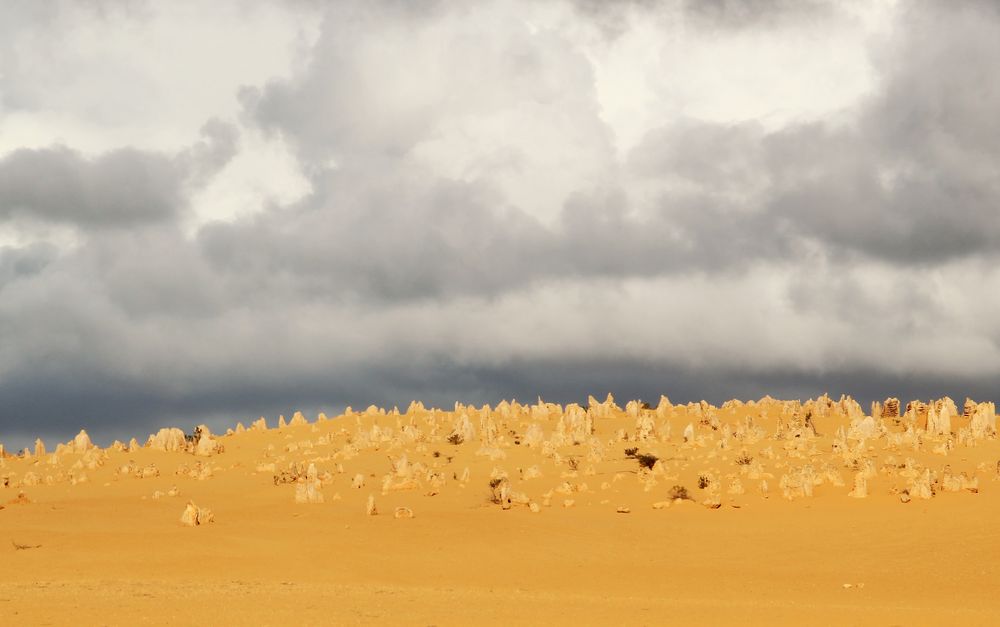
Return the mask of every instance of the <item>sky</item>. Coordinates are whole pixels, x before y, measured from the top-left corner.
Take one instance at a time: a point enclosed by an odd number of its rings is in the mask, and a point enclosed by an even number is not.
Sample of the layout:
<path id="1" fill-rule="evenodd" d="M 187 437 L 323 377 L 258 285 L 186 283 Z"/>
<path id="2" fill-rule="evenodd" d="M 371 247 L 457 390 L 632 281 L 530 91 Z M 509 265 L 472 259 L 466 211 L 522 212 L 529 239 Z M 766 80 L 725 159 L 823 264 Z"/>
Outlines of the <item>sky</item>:
<path id="1" fill-rule="evenodd" d="M 585 403 L 588 394 L 678 402 L 849 394 L 865 403 L 886 397 L 997 400 L 1000 362 L 1000 4 L 986 0 L 555 0 L 456 2 L 437 0 L 254 1 L 10 0 L 0 3 L 0 439 L 13 449 L 39 436 L 64 441 L 84 426 L 98 442 L 144 436 L 162 425 L 227 427 L 253 418 L 379 406 L 493 404 L 503 399 Z"/>

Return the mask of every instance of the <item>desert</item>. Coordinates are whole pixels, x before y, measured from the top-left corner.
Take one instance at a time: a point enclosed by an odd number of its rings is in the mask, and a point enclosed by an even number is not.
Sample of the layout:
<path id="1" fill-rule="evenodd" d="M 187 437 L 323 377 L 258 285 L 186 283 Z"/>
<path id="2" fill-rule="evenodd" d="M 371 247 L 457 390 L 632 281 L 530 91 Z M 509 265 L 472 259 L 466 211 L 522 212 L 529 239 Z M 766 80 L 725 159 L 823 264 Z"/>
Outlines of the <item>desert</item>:
<path id="1" fill-rule="evenodd" d="M 1000 0 L 0 0 L 0 625 L 47 625 L 786 626 L 1000 625 L 1000 439 L 995 402 L 1000 402 Z"/>
<path id="2" fill-rule="evenodd" d="M 68 443 L 3 452 L 0 524 L 5 556 L 0 585 L 3 613 L 22 624 L 115 624 L 224 622 L 228 624 L 617 624 L 620 620 L 641 624 L 749 622 L 755 624 L 990 624 L 999 605 L 991 590 L 998 544 L 990 521 L 1000 507 L 1000 457 L 994 404 L 945 399 L 901 405 L 894 397 L 865 410 L 852 399 L 730 401 L 723 404 L 628 401 L 620 407 L 611 396 L 583 404 L 503 402 L 495 406 L 428 409 L 416 401 L 404 410 L 371 407 L 333 417 L 260 419 L 216 435 L 202 425 L 189 434 L 167 427 L 144 439 L 97 448 L 83 430 Z"/>

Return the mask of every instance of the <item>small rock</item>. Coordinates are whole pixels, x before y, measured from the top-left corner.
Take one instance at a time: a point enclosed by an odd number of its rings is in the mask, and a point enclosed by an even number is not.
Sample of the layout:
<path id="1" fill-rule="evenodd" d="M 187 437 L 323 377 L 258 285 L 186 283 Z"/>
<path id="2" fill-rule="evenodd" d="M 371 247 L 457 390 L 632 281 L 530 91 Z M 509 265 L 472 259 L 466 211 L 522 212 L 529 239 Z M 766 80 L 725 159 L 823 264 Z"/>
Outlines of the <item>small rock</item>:
<path id="1" fill-rule="evenodd" d="M 214 522 L 214 516 L 210 510 L 196 506 L 194 503 L 189 501 L 184 511 L 180 520 L 185 526 L 199 526 L 210 522 Z"/>

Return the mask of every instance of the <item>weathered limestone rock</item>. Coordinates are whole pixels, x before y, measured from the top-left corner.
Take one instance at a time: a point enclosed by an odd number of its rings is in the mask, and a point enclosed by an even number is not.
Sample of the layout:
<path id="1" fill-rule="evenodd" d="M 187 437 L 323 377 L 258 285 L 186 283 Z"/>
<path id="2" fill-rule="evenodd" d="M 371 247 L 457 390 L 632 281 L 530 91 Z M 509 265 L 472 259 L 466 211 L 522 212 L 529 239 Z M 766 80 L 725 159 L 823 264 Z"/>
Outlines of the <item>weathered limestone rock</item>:
<path id="1" fill-rule="evenodd" d="M 685 443 L 689 443 L 693 442 L 694 438 L 694 427 L 693 423 L 689 423 L 685 428 L 683 432 L 683 439 Z"/>
<path id="2" fill-rule="evenodd" d="M 858 440 L 862 440 L 874 438 L 878 435 L 878 428 L 874 418 L 870 415 L 862 418 L 853 420 L 847 434 L 847 439 Z"/>
<path id="3" fill-rule="evenodd" d="M 655 422 L 652 416 L 648 413 L 643 412 L 636 417 L 636 441 L 645 441 L 657 439 L 658 436 Z"/>
<path id="4" fill-rule="evenodd" d="M 187 444 L 184 432 L 180 429 L 175 427 L 173 428 L 162 428 L 155 434 L 150 436 L 146 442 L 146 446 L 155 450 L 170 452 L 184 450 Z"/>
<path id="5" fill-rule="evenodd" d="M 994 402 L 977 404 L 972 411 L 972 415 L 970 425 L 972 436 L 976 438 L 981 438 L 996 435 L 996 411 Z"/>
<path id="6" fill-rule="evenodd" d="M 950 404 L 942 403 L 940 408 L 936 413 L 933 407 L 928 414 L 928 431 L 933 435 L 938 435 L 942 436 L 949 435 L 951 431 L 951 419 L 953 415 Z"/>
<path id="7" fill-rule="evenodd" d="M 491 481 L 492 497 L 494 502 L 500 504 L 502 509 L 509 509 L 512 507 L 511 490 L 509 480 L 505 477 Z"/>
<path id="8" fill-rule="evenodd" d="M 523 470 L 521 473 L 521 480 L 528 480 L 540 477 L 542 476 L 542 472 L 537 465 L 535 465 Z"/>
<path id="9" fill-rule="evenodd" d="M 448 436 L 448 440 L 453 443 L 458 444 L 465 442 L 470 442 L 474 439 L 476 434 L 475 429 L 471 422 L 467 413 L 463 411 L 458 417 L 453 425 L 453 429 Z"/>
<path id="10" fill-rule="evenodd" d="M 210 510 L 196 506 L 193 502 L 189 501 L 180 519 L 181 524 L 192 527 L 214 522 L 214 516 Z"/>
<path id="11" fill-rule="evenodd" d="M 882 418 L 898 419 L 900 415 L 899 412 L 900 402 L 898 398 L 892 397 L 886 399 L 882 411 Z"/>
<path id="12" fill-rule="evenodd" d="M 72 447 L 73 452 L 83 453 L 95 448 L 88 435 L 85 430 L 81 430 L 69 445 Z"/>
<path id="13" fill-rule="evenodd" d="M 660 399 L 655 411 L 658 418 L 662 420 L 667 418 L 673 406 L 671 402 L 667 396 L 661 395 Z"/>
<path id="14" fill-rule="evenodd" d="M 525 432 L 522 442 L 528 447 L 535 448 L 540 447 L 544 439 L 544 432 L 541 425 L 538 423 L 533 422 Z"/>
<path id="15" fill-rule="evenodd" d="M 931 499 L 934 495 L 934 491 L 932 485 L 932 481 L 930 469 L 925 469 L 924 472 L 913 479 L 908 490 L 908 494 L 912 497 L 924 499 Z"/>
<path id="16" fill-rule="evenodd" d="M 320 489 L 323 484 L 319 477 L 319 472 L 316 468 L 316 464 L 310 463 L 305 477 L 299 477 L 295 487 L 295 503 L 323 503 L 323 493 Z"/>
<path id="17" fill-rule="evenodd" d="M 324 497 L 320 488 L 321 484 L 318 479 L 308 480 L 303 480 L 296 484 L 295 502 L 301 504 L 316 504 L 324 502 Z"/>
<path id="18" fill-rule="evenodd" d="M 978 408 L 978 404 L 970 398 L 967 397 L 964 403 L 963 408 L 963 418 L 968 419 L 972 418 Z"/>
<path id="19" fill-rule="evenodd" d="M 206 425 L 199 425 L 195 430 L 197 438 L 194 450 L 195 455 L 202 456 L 210 456 L 216 453 L 222 452 L 224 448 L 221 443 L 214 439 L 209 429 Z"/>
<path id="20" fill-rule="evenodd" d="M 141 479 L 159 477 L 161 473 L 155 464 L 150 464 L 135 470 L 134 476 Z"/>

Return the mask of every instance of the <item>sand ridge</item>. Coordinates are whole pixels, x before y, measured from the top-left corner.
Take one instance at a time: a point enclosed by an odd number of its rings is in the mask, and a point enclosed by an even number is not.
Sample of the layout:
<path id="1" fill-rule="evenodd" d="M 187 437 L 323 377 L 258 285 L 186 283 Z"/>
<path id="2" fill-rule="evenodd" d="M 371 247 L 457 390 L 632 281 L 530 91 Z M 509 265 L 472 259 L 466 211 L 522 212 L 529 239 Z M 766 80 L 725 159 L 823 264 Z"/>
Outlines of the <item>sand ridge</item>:
<path id="1" fill-rule="evenodd" d="M 995 406 L 967 401 L 960 410 L 951 399 L 902 404 L 892 397 L 865 410 L 852 399 L 730 401 L 722 405 L 627 402 L 622 408 L 610 397 L 582 405 L 500 403 L 497 407 L 429 409 L 416 402 L 403 411 L 376 408 L 308 421 L 300 412 L 271 429 L 264 418 L 217 435 L 202 425 L 190 435 L 168 426 L 145 439 L 98 449 L 84 432 L 50 452 L 40 440 L 32 450 L 0 456 L 0 542 L 10 542 L 0 586 L 0 607 L 27 620 L 98 624 L 199 622 L 198 611 L 169 603 L 175 597 L 211 598 L 232 623 L 370 623 L 443 624 L 534 622 L 617 624 L 626 616 L 639 624 L 710 623 L 733 620 L 773 624 L 934 624 L 959 615 L 966 624 L 986 624 L 997 607 L 990 590 L 998 546 L 988 522 L 1000 506 Z M 148 614 L 166 603 L 172 614 Z"/>

